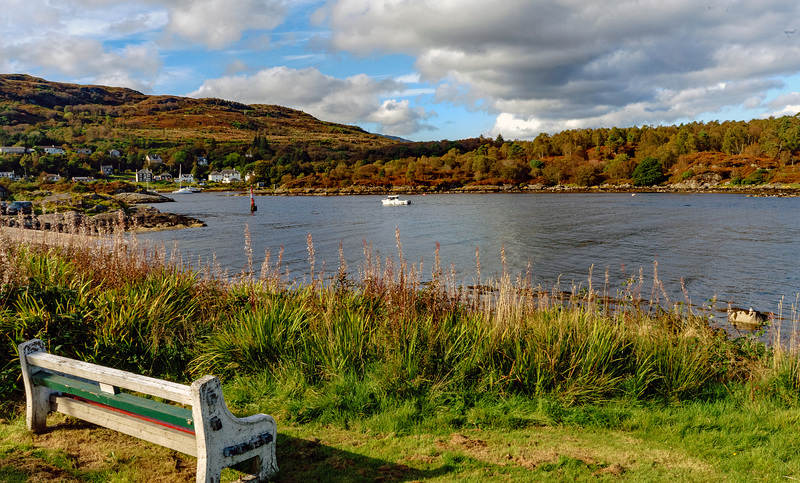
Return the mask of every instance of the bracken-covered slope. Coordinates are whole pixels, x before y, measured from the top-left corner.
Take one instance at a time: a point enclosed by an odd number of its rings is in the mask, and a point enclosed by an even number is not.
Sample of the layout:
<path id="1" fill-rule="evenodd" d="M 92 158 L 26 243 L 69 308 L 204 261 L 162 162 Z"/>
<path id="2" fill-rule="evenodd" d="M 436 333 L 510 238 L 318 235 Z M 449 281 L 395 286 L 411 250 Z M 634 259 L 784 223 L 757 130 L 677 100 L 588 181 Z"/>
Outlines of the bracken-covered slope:
<path id="1" fill-rule="evenodd" d="M 269 137 L 270 141 L 278 144 L 320 140 L 335 143 L 357 144 L 367 148 L 393 144 L 398 141 L 366 132 L 358 127 L 321 121 L 301 111 L 274 105 L 249 105 L 217 99 L 198 99 L 174 96 L 151 96 L 126 88 L 59 83 L 21 74 L 0 74 L 0 124 L 13 131 L 40 125 L 45 128 L 56 128 L 69 122 L 76 116 L 81 116 L 84 123 L 102 124 L 108 129 L 129 138 L 143 138 L 153 141 L 180 142 L 195 139 L 213 139 L 219 142 L 249 142 L 257 135 Z"/>

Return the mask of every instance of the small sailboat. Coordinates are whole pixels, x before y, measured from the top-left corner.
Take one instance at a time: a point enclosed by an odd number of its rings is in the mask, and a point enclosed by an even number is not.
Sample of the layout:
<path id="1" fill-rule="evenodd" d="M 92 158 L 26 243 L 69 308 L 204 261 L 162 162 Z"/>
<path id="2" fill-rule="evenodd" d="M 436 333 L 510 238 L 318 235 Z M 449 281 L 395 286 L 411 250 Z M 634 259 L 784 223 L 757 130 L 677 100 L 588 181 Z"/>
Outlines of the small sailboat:
<path id="1" fill-rule="evenodd" d="M 179 169 L 179 189 L 177 190 L 172 191 L 173 194 L 191 194 L 195 192 L 192 188 L 188 187 L 182 187 L 182 164 Z"/>

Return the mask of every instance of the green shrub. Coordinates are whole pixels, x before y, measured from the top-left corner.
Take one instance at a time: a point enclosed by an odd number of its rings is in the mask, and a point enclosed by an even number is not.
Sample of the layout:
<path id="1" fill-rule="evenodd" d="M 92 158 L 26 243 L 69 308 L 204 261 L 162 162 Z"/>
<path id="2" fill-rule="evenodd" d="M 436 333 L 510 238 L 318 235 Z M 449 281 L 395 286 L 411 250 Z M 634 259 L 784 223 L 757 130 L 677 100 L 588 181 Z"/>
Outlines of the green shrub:
<path id="1" fill-rule="evenodd" d="M 664 180 L 663 168 L 660 162 L 656 159 L 651 157 L 647 157 L 637 165 L 633 172 L 632 177 L 635 186 L 650 186 L 658 184 Z"/>

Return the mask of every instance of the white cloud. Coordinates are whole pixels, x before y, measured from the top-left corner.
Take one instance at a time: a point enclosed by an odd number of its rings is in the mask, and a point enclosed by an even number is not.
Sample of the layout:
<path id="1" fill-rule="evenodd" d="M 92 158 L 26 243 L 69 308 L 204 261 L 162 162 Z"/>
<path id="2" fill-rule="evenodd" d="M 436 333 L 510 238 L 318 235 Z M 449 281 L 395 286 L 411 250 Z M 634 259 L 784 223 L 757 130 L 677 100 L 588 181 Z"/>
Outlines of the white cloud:
<path id="1" fill-rule="evenodd" d="M 111 50 L 104 47 L 102 43 L 93 39 L 62 37 L 52 34 L 38 42 L 6 47 L 4 53 L 8 55 L 7 59 L 0 59 L 14 66 L 15 71 L 24 71 L 34 67 L 38 70 L 50 74 L 56 74 L 75 79 L 87 80 L 92 83 L 129 87 L 146 92 L 152 88 L 152 82 L 147 80 L 156 77 L 162 65 L 157 48 L 153 44 L 129 45 L 123 48 Z"/>
<path id="2" fill-rule="evenodd" d="M 523 132 L 612 121 L 634 124 L 664 123 L 736 107 L 758 108 L 771 90 L 782 86 L 782 78 L 800 71 L 800 39 L 786 33 L 796 28 L 800 4 L 789 0 L 767 0 L 759 3 L 731 1 L 702 4 L 689 0 L 663 2 L 655 0 L 598 2 L 594 0 L 507 0 L 499 3 L 474 0 L 336 0 L 317 13 L 319 17 L 325 16 L 333 31 L 328 44 L 334 49 L 365 56 L 383 53 L 403 53 L 414 56 L 423 81 L 441 83 L 436 98 L 498 113 L 497 126 L 513 126 Z"/>
<path id="3" fill-rule="evenodd" d="M 410 107 L 408 101 L 381 100 L 382 95 L 402 89 L 402 84 L 391 80 L 378 81 L 362 74 L 341 79 L 325 75 L 315 68 L 295 69 L 278 67 L 262 70 L 253 75 L 228 76 L 206 80 L 199 89 L 189 94 L 193 97 L 214 97 L 228 99 L 250 104 L 277 104 L 302 110 L 318 118 L 328 121 L 344 123 L 355 123 L 372 122 L 380 124 L 382 132 L 389 134 L 407 134 L 431 127 L 423 122 L 429 116 L 423 109 Z"/>
<path id="4" fill-rule="evenodd" d="M 246 31 L 272 29 L 285 18 L 289 2 L 285 0 L 62 0 L 56 2 L 45 0 L 5 0 L 0 17 L 0 64 L 4 72 L 28 73 L 53 79 L 124 86 L 148 92 L 164 77 L 162 55 L 169 46 L 190 47 L 194 43 L 213 49 L 223 48 L 239 40 Z M 182 43 L 171 42 L 178 38 Z"/>
<path id="5" fill-rule="evenodd" d="M 408 135 L 425 130 L 435 130 L 435 128 L 423 121 L 429 117 L 422 108 L 411 108 L 408 100 L 399 101 L 392 99 L 383 102 L 379 108 L 368 116 L 367 121 L 376 123 L 383 126 L 382 133 L 393 135 Z"/>
<path id="6" fill-rule="evenodd" d="M 247 30 L 271 30 L 282 22 L 287 12 L 288 2 L 283 0 L 172 0 L 169 7 L 170 16 L 167 31 L 193 42 L 197 42 L 213 49 L 219 49 L 241 39 L 243 32 Z"/>

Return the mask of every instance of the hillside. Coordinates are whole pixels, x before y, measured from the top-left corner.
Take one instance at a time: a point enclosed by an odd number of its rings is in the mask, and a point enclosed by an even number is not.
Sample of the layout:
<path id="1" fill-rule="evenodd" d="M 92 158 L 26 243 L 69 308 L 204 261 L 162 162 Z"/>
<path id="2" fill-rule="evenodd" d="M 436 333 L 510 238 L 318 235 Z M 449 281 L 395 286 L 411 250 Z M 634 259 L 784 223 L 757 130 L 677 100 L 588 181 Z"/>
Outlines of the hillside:
<path id="1" fill-rule="evenodd" d="M 506 141 L 501 136 L 414 143 L 368 133 L 357 127 L 322 121 L 300 111 L 276 105 L 248 105 L 224 100 L 145 95 L 130 89 L 57 83 L 24 75 L 0 75 L 0 146 L 59 146 L 66 152 L 52 155 L 40 149 L 23 154 L 0 154 L 0 171 L 29 179 L 37 177 L 43 182 L 55 173 L 70 180 L 77 176 L 102 178 L 102 166 L 113 166 L 114 172 L 128 174 L 147 166 L 157 174 L 192 173 L 195 180 L 207 180 L 209 173 L 233 167 L 253 183 L 287 189 L 294 193 L 351 193 L 396 190 L 452 191 L 541 189 L 551 187 L 633 189 L 669 184 L 671 190 L 749 190 L 754 187 L 790 188 L 800 182 L 800 116 L 739 121 L 715 121 L 666 126 L 603 127 L 540 134 L 532 141 Z M 158 154 L 164 164 L 148 165 L 147 155 Z M 0 178 L 0 186 L 10 183 Z"/>
<path id="2" fill-rule="evenodd" d="M 376 135 L 367 133 L 358 127 L 321 121 L 301 111 L 274 105 L 249 105 L 216 99 L 199 99 L 171 96 L 150 96 L 125 88 L 57 83 L 25 75 L 0 75 L 0 123 L 7 134 L 23 133 L 32 128 L 43 129 L 54 142 L 59 141 L 58 136 L 70 127 L 76 127 L 75 118 L 80 119 L 82 129 L 86 124 L 100 128 L 113 139 L 121 137 L 146 140 L 150 144 L 164 144 L 212 139 L 217 142 L 251 142 L 256 134 L 269 137 L 270 141 L 277 144 L 293 143 L 300 140 L 353 143 L 366 147 L 390 144 L 392 140 Z M 88 133 L 82 137 L 84 142 L 97 141 L 97 136 Z"/>

